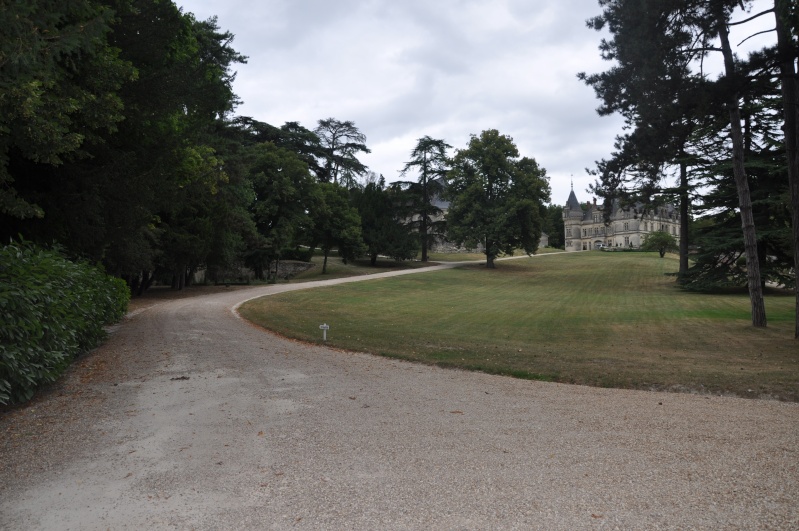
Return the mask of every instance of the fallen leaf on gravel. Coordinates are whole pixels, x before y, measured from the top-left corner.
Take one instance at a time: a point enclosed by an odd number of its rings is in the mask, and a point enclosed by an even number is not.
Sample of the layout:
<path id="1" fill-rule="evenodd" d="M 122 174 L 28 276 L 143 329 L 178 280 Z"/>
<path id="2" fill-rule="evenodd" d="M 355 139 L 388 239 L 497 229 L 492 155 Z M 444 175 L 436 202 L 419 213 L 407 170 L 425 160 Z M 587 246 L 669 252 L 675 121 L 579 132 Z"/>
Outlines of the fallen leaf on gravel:
<path id="1" fill-rule="evenodd" d="M 263 431 L 259 431 L 258 434 L 258 436 L 264 436 L 264 432 Z"/>
<path id="2" fill-rule="evenodd" d="M 603 516 L 602 514 L 596 515 L 598 514 L 591 514 L 591 517 L 596 519 L 603 518 Z"/>
<path id="3" fill-rule="evenodd" d="M 452 414 L 460 414 L 462 415 L 465 414 L 461 411 L 459 410 L 455 410 L 450 412 Z"/>
<path id="4" fill-rule="evenodd" d="M 182 376 L 180 377 L 174 377 L 170 379 L 171 381 L 188 380 L 191 378 L 187 376 Z"/>

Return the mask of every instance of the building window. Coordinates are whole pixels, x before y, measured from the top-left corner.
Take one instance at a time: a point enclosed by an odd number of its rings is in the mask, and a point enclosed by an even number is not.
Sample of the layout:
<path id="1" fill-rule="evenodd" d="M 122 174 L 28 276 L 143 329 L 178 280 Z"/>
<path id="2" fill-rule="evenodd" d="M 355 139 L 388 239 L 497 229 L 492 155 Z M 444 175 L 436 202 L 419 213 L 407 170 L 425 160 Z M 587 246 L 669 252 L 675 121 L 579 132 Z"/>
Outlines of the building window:
<path id="1" fill-rule="evenodd" d="M 623 230 L 628 231 L 629 229 L 629 222 L 624 222 L 623 226 Z"/>
<path id="2" fill-rule="evenodd" d="M 571 237 L 572 233 L 571 235 L 571 228 L 567 228 L 566 231 L 566 235 L 567 237 Z"/>
<path id="3" fill-rule="evenodd" d="M 628 236 L 625 236 L 624 239 L 624 243 L 625 247 L 628 247 L 630 244 L 630 240 Z"/>
<path id="4" fill-rule="evenodd" d="M 582 231 L 583 235 L 583 237 L 587 236 L 587 229 L 583 229 Z"/>

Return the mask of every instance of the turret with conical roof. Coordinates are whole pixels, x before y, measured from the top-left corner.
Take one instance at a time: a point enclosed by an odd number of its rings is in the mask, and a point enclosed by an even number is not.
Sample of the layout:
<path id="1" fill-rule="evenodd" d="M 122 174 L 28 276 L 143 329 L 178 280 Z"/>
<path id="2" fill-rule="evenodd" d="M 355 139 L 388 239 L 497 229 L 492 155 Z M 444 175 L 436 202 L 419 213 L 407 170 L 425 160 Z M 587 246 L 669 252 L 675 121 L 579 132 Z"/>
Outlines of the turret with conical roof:
<path id="1" fill-rule="evenodd" d="M 581 218 L 583 215 L 583 211 L 579 202 L 572 188 L 563 212 L 563 218 Z"/>

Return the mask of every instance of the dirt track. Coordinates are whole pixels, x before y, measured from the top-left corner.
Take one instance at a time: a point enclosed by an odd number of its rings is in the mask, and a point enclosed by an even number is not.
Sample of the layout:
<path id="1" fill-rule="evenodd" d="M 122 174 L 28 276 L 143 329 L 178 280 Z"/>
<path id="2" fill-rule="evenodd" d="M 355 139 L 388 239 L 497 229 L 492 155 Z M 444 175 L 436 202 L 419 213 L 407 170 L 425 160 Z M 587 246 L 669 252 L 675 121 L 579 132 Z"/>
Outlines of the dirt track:
<path id="1" fill-rule="evenodd" d="M 239 301 L 287 286 L 246 289 L 164 301 L 129 317 L 103 346 L 81 360 L 58 385 L 27 406 L 0 414 L 0 529 L 489 529 L 799 529 L 799 404 L 570 386 L 447 370 L 306 345 L 278 338 L 239 319 L 230 311 Z"/>

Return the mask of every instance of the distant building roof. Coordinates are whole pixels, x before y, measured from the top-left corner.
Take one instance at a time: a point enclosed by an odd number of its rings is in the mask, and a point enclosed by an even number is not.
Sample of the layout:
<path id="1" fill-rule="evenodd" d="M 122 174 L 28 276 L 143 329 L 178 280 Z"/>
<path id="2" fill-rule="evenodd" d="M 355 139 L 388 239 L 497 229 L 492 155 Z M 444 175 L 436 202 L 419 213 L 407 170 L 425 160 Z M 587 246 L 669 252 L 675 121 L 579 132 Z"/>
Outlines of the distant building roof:
<path id="1" fill-rule="evenodd" d="M 574 209 L 578 209 L 582 208 L 580 203 L 577 199 L 575 194 L 573 190 L 571 190 L 569 197 L 566 204 L 568 208 Z"/>

